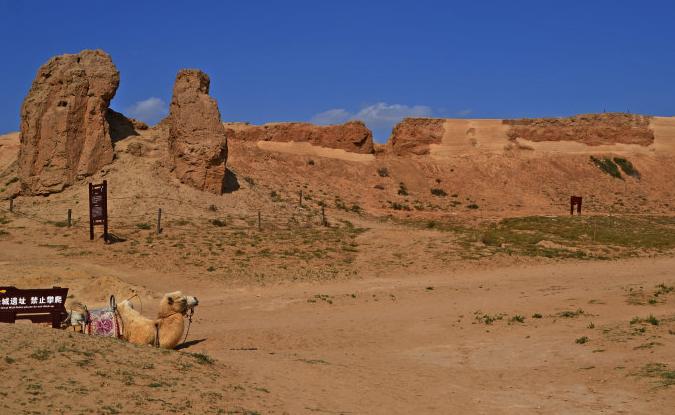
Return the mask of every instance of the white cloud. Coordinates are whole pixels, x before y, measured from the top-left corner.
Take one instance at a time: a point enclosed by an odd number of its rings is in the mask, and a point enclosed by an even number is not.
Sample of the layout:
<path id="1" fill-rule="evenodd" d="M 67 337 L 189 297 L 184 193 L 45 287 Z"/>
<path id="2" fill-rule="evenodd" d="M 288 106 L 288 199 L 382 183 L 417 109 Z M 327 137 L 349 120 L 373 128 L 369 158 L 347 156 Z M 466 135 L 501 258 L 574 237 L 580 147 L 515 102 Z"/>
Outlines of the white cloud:
<path id="1" fill-rule="evenodd" d="M 390 129 L 397 123 L 404 118 L 409 117 L 428 117 L 432 115 L 432 110 L 429 106 L 419 105 L 411 106 L 399 104 L 389 104 L 381 102 L 363 108 L 351 118 L 362 120 L 372 129 Z"/>
<path id="2" fill-rule="evenodd" d="M 345 109 L 338 108 L 336 109 L 332 109 L 319 113 L 312 117 L 310 121 L 313 123 L 321 125 L 340 124 L 346 122 L 352 115 Z"/>
<path id="3" fill-rule="evenodd" d="M 135 118 L 152 125 L 157 123 L 168 114 L 168 108 L 166 103 L 161 98 L 151 97 L 147 99 L 137 102 L 130 107 L 126 109 L 125 114 L 131 117 Z"/>
<path id="4" fill-rule="evenodd" d="M 311 122 L 322 125 L 343 123 L 349 120 L 361 120 L 372 130 L 376 138 L 382 140 L 386 140 L 394 126 L 404 118 L 409 117 L 431 117 L 433 113 L 432 107 L 421 105 L 410 106 L 401 104 L 390 104 L 383 102 L 379 102 L 372 105 L 367 106 L 354 113 L 342 108 L 331 109 L 317 114 L 311 118 Z"/>
<path id="5" fill-rule="evenodd" d="M 471 109 L 465 109 L 457 112 L 456 115 L 463 116 L 467 116 L 473 113 L 473 110 Z"/>

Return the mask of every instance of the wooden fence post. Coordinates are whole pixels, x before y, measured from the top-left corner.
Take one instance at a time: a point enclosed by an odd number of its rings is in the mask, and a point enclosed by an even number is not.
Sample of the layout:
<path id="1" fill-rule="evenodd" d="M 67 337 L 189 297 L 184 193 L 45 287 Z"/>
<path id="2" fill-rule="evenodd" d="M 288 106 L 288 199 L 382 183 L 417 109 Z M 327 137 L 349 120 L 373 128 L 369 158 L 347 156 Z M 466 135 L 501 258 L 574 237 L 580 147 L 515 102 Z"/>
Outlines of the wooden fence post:
<path id="1" fill-rule="evenodd" d="M 158 236 L 161 232 L 161 218 L 162 210 L 160 207 L 158 210 L 157 223 L 156 234 L 158 234 Z"/>
<path id="2" fill-rule="evenodd" d="M 299 206 L 301 206 L 302 208 L 302 205 L 303 193 L 302 188 L 299 193 Z"/>
<path id="3" fill-rule="evenodd" d="M 321 207 L 322 223 L 323 226 L 327 226 L 327 223 L 325 215 L 325 206 L 322 205 Z"/>
<path id="4" fill-rule="evenodd" d="M 14 204 L 14 199 L 12 198 L 10 198 L 10 203 L 9 208 L 10 212 L 13 212 Z"/>
<path id="5" fill-rule="evenodd" d="M 70 227 L 72 226 L 72 209 L 69 208 L 67 212 L 67 226 Z"/>

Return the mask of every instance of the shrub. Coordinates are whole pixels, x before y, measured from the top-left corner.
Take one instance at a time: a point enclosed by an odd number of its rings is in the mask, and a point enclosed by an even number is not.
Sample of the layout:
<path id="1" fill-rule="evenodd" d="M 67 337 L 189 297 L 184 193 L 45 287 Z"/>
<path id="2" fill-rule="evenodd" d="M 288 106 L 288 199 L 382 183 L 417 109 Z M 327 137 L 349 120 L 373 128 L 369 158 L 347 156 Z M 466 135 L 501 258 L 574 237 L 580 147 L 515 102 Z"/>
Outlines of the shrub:
<path id="1" fill-rule="evenodd" d="M 403 196 L 407 196 L 408 195 L 408 191 L 407 188 L 403 182 L 402 181 L 399 185 L 398 194 Z"/>
<path id="2" fill-rule="evenodd" d="M 213 219 L 212 221 L 211 219 L 211 224 L 218 227 L 222 227 L 226 226 L 226 222 L 223 220 L 217 219 Z"/>
<path id="3" fill-rule="evenodd" d="M 151 229 L 152 227 L 153 226 L 148 223 L 140 223 L 136 224 L 136 226 L 138 229 L 147 230 Z"/>
<path id="4" fill-rule="evenodd" d="M 380 167 L 382 168 L 378 168 L 377 172 L 380 177 L 389 177 L 389 173 L 387 168 L 385 167 Z"/>
<path id="5" fill-rule="evenodd" d="M 667 294 L 675 290 L 675 286 L 668 286 L 663 283 L 660 284 L 656 286 L 656 290 L 653 296 L 657 296 Z"/>
<path id="6" fill-rule="evenodd" d="M 583 344 L 587 343 L 590 339 L 586 336 L 582 336 L 582 337 L 576 339 L 575 342 L 578 344 Z"/>
<path id="7" fill-rule="evenodd" d="M 616 163 L 607 157 L 600 159 L 590 155 L 590 159 L 594 165 L 607 174 L 618 179 L 623 179 Z"/>
<path id="8" fill-rule="evenodd" d="M 402 210 L 409 211 L 411 210 L 409 206 L 405 204 L 403 204 L 396 202 L 388 202 L 390 203 L 390 207 L 395 210 Z"/>
<path id="9" fill-rule="evenodd" d="M 640 178 L 640 174 L 636 168 L 632 164 L 630 161 L 624 158 L 615 157 L 614 162 L 620 167 L 623 172 L 629 176 L 639 179 Z"/>
<path id="10" fill-rule="evenodd" d="M 336 195 L 335 202 L 335 208 L 347 211 L 348 209 L 344 201 L 343 201 L 338 197 Z"/>
<path id="11" fill-rule="evenodd" d="M 477 204 L 473 203 L 466 206 L 468 207 L 466 208 L 471 209 L 477 209 L 480 207 Z"/>
<path id="12" fill-rule="evenodd" d="M 660 322 L 659 321 L 656 317 L 650 314 L 648 318 L 645 320 L 646 322 L 656 326 L 657 324 L 658 326 Z"/>
<path id="13" fill-rule="evenodd" d="M 431 190 L 431 194 L 439 197 L 443 197 L 447 196 L 447 194 L 443 189 L 439 188 L 432 188 Z"/>
<path id="14" fill-rule="evenodd" d="M 558 315 L 559 317 L 566 318 L 574 318 L 584 314 L 585 313 L 583 309 L 580 308 L 575 311 L 568 311 L 570 310 L 559 312 Z"/>
<path id="15" fill-rule="evenodd" d="M 384 190 L 384 185 L 380 184 L 377 184 L 373 187 L 376 189 L 380 190 Z"/>

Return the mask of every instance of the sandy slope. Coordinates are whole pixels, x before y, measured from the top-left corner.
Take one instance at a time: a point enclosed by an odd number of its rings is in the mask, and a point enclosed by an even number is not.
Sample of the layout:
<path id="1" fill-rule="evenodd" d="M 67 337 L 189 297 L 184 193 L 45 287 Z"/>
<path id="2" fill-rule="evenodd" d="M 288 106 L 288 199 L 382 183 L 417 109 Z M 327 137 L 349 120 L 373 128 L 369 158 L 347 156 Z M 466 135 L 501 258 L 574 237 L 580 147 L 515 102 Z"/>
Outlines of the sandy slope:
<path id="1" fill-rule="evenodd" d="M 0 174 L 12 163 L 15 161 L 18 155 L 19 147 L 19 138 L 20 134 L 17 132 L 7 134 L 3 135 L 0 135 Z"/>
<path id="2" fill-rule="evenodd" d="M 362 154 L 350 152 L 340 149 L 333 149 L 314 145 L 304 142 L 284 142 L 258 141 L 256 144 L 258 148 L 269 151 L 309 156 L 328 158 L 347 161 L 366 162 L 370 162 L 375 161 L 375 156 L 371 154 Z"/>

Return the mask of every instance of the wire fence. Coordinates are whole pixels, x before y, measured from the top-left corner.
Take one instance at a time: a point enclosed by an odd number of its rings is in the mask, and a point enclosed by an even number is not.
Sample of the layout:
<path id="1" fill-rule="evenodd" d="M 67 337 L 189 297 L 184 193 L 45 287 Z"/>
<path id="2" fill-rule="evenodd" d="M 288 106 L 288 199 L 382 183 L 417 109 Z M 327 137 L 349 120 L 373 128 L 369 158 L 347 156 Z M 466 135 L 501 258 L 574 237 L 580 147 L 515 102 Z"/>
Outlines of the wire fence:
<path id="1" fill-rule="evenodd" d="M 156 196 L 130 196 L 128 197 L 109 197 L 107 201 L 141 199 L 161 200 L 163 202 L 185 203 L 190 205 L 183 209 L 175 208 L 166 208 L 161 202 L 156 209 L 146 211 L 142 213 L 135 211 L 123 211 L 128 209 L 109 206 L 108 219 L 109 231 L 122 230 L 144 230 L 155 229 L 157 234 L 169 229 L 181 229 L 185 230 L 207 225 L 232 230 L 256 229 L 261 230 L 288 230 L 300 228 L 321 227 L 330 226 L 324 205 L 316 208 L 302 204 L 302 199 L 298 206 L 288 211 L 279 210 L 272 213 L 255 210 L 247 214 L 226 212 L 213 205 L 206 207 L 196 206 L 187 201 Z M 72 201 L 49 201 L 49 207 L 53 211 L 62 211 L 59 216 L 34 213 L 36 205 L 19 205 L 14 199 L 9 201 L 9 208 L 0 207 L 0 212 L 22 218 L 35 223 L 63 228 L 89 229 L 89 214 L 88 207 Z M 183 210 L 198 211 L 201 213 L 191 215 Z M 39 210 L 46 209 L 43 203 Z"/>
<path id="2" fill-rule="evenodd" d="M 192 201 L 169 197 L 149 195 L 117 196 L 106 198 L 110 202 L 108 215 L 109 231 L 121 230 L 125 231 L 154 230 L 157 234 L 170 229 L 187 230 L 205 226 L 217 227 L 226 230 L 290 230 L 294 229 L 331 226 L 327 217 L 325 204 L 311 205 L 309 200 L 304 200 L 301 192 L 296 204 L 291 206 L 287 205 L 273 212 L 252 208 L 246 214 L 228 212 L 214 205 L 204 206 L 195 205 Z M 89 230 L 89 216 L 88 203 L 81 203 L 75 200 L 48 200 L 42 203 L 18 203 L 20 199 L 10 199 L 8 208 L 0 207 L 0 212 L 13 215 L 39 224 L 65 228 Z M 606 211 L 602 212 L 585 210 L 584 216 L 613 216 L 646 217 L 654 214 L 632 212 Z M 157 201 L 157 208 L 141 212 L 133 205 L 126 203 L 121 206 L 115 206 L 115 201 Z M 505 216 L 482 211 L 468 212 L 465 219 L 474 218 L 483 221 L 499 221 Z M 570 204 L 557 202 L 552 205 L 561 211 L 556 216 L 564 216 L 569 214 Z M 34 212 L 38 209 L 44 211 L 46 207 L 57 214 L 47 216 Z M 446 219 L 451 220 L 458 218 L 454 212 L 447 212 L 453 215 Z M 550 216 L 552 212 L 543 213 L 543 216 Z M 195 215 L 188 212 L 200 212 Z M 174 205 L 167 208 L 167 203 Z"/>

